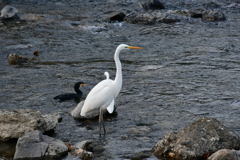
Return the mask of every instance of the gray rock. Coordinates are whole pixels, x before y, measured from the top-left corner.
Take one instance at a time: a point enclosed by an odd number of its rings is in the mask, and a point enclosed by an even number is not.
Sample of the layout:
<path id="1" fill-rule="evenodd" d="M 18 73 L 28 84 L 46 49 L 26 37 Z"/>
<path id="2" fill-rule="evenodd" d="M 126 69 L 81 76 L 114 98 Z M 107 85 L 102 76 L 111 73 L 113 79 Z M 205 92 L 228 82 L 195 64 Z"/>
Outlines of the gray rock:
<path id="1" fill-rule="evenodd" d="M 170 23 L 179 22 L 180 20 L 177 15 L 169 14 L 165 12 L 157 11 L 153 11 L 155 12 L 141 13 L 132 12 L 128 14 L 127 14 L 124 20 L 129 23 L 134 23 L 146 24 L 163 23 Z"/>
<path id="2" fill-rule="evenodd" d="M 71 111 L 71 114 L 74 118 L 79 119 L 83 119 L 87 118 L 85 119 L 90 119 L 95 118 L 99 116 L 99 108 L 88 111 L 84 117 L 80 115 L 82 107 L 83 107 L 84 101 L 81 101 L 73 111 Z M 104 110 L 104 112 L 105 114 L 107 110 Z"/>
<path id="3" fill-rule="evenodd" d="M 18 10 L 14 7 L 7 5 L 1 10 L 1 16 L 0 17 L 4 19 L 17 18 L 18 16 Z"/>
<path id="4" fill-rule="evenodd" d="M 207 160 L 240 160 L 240 151 L 227 149 L 222 149 L 216 152 L 212 155 L 210 157 L 209 156 Z"/>
<path id="5" fill-rule="evenodd" d="M 55 128 L 61 116 L 57 115 L 42 115 L 40 111 L 34 111 L 27 109 L 23 109 L 21 110 L 0 110 L 0 139 L 1 141 L 5 141 L 12 138 L 18 138 L 23 136 L 26 134 L 35 130 L 39 130 L 43 133 L 47 131 L 49 131 Z"/>
<path id="6" fill-rule="evenodd" d="M 111 12 L 106 15 L 108 17 L 104 19 L 106 20 L 104 21 L 111 22 L 117 22 L 115 21 L 119 22 L 124 21 L 125 16 L 126 16 L 123 12 L 119 12 L 113 11 Z"/>
<path id="7" fill-rule="evenodd" d="M 71 147 L 71 151 L 70 149 L 72 155 L 76 156 L 81 159 L 87 159 L 93 157 L 93 153 L 92 152 L 93 148 L 92 143 L 94 143 L 90 140 L 87 140 L 80 142 L 74 145 L 72 149 Z"/>
<path id="8" fill-rule="evenodd" d="M 159 158 L 167 158 L 188 160 L 192 160 L 204 158 L 209 154 L 213 153 L 221 149 L 240 149 L 240 138 L 235 132 L 231 131 L 221 124 L 218 120 L 211 118 L 201 118 L 196 121 L 185 127 L 178 132 L 170 132 L 160 141 L 153 147 L 152 151 L 155 156 Z"/>
<path id="9" fill-rule="evenodd" d="M 206 10 L 202 16 L 202 19 L 206 21 L 222 21 L 226 20 L 225 14 L 219 11 L 209 10 L 207 12 Z"/>
<path id="10" fill-rule="evenodd" d="M 165 7 L 160 1 L 156 0 L 145 0 L 143 1 L 142 1 L 140 5 L 143 9 L 148 10 L 164 9 L 165 9 Z"/>
<path id="11" fill-rule="evenodd" d="M 31 132 L 24 136 L 18 139 L 18 141 L 16 147 L 16 151 L 14 156 L 14 160 L 42 159 L 59 159 L 59 157 L 66 155 L 68 151 L 68 147 L 60 140 L 44 135 L 39 131 L 37 130 L 32 132 Z"/>

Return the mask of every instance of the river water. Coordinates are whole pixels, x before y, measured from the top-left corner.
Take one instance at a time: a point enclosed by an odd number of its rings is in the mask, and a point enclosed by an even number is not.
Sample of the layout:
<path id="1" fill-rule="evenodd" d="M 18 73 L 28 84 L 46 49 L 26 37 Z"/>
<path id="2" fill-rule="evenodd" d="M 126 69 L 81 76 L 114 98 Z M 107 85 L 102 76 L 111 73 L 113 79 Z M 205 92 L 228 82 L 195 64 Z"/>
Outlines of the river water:
<path id="1" fill-rule="evenodd" d="M 102 21 L 109 11 L 123 11 L 127 13 L 139 7 L 136 1 L 116 1 L 112 0 L 98 1 L 75 0 L 63 1 L 37 1 L 23 0 L 21 1 L 12 1 L 11 5 L 17 8 L 26 21 L 12 22 L 0 25 L 0 91 L 0 109 L 27 109 L 40 110 L 43 114 L 59 113 L 63 118 L 57 127 L 53 136 L 65 142 L 71 141 L 72 144 L 88 139 L 93 140 L 96 149 L 94 159 L 156 159 L 151 153 L 152 147 L 168 132 L 178 130 L 201 117 L 209 117 L 216 118 L 226 126 L 238 133 L 240 132 L 239 124 L 240 118 L 239 114 L 240 76 L 240 58 L 239 54 L 240 10 L 235 8 L 222 9 L 228 20 L 217 22 L 204 22 L 200 19 L 189 18 L 176 23 L 168 24 L 159 23 L 154 25 L 132 24 L 123 22 L 107 23 Z M 105 117 L 107 134 L 104 139 L 100 139 L 98 133 L 98 120 L 82 121 L 74 120 L 69 113 L 78 105 L 73 101 L 59 103 L 53 100 L 54 96 L 67 92 L 73 92 L 73 84 L 78 81 L 83 81 L 90 84 L 82 88 L 85 95 L 100 81 L 106 77 L 102 74 L 107 70 L 110 74 L 110 78 L 115 79 L 115 64 L 113 58 L 116 46 L 123 43 L 144 48 L 140 50 L 133 50 L 123 51 L 120 55 L 123 71 L 123 87 L 116 101 L 117 110 L 113 115 Z M 33 57 L 32 52 L 39 50 L 38 60 L 20 65 L 10 65 L 7 61 L 7 56 L 12 53 L 28 57 Z M 180 2 L 165 1 L 166 5 L 172 2 L 169 6 L 182 7 L 190 5 L 179 6 Z M 215 1 L 224 6 L 230 5 L 227 1 Z M 69 155 L 66 159 L 77 159 Z M 191 1 L 185 1 L 186 4 L 192 4 Z M 197 3 L 189 7 L 197 7 Z"/>

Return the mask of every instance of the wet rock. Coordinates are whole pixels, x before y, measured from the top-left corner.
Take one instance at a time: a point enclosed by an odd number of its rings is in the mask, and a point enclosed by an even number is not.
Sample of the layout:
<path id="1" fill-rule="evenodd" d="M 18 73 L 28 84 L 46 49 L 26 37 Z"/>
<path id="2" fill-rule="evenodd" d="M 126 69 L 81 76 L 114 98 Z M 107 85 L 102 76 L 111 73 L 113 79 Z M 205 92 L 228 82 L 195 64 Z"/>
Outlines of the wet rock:
<path id="1" fill-rule="evenodd" d="M 124 21 L 124 19 L 126 15 L 122 12 L 112 12 L 108 14 L 106 20 L 104 21 L 111 22 L 117 22 L 115 21 L 120 22 Z"/>
<path id="2" fill-rule="evenodd" d="M 222 149 L 216 152 L 212 155 L 210 157 L 209 156 L 207 160 L 240 160 L 240 151 L 233 150 L 227 149 Z"/>
<path id="3" fill-rule="evenodd" d="M 162 12 L 154 11 L 156 12 L 144 13 L 131 13 L 127 15 L 126 14 L 125 21 L 127 21 L 128 23 L 132 23 L 149 24 L 153 24 L 158 22 L 159 23 L 171 23 L 178 22 L 181 20 L 175 15 Z"/>
<path id="4" fill-rule="evenodd" d="M 207 12 L 206 10 L 202 16 L 202 19 L 206 21 L 222 21 L 226 20 L 226 18 L 224 14 L 225 13 L 223 13 L 219 11 L 208 10 Z"/>
<path id="5" fill-rule="evenodd" d="M 211 118 L 201 118 L 196 121 L 185 127 L 178 132 L 172 132 L 168 133 L 165 137 L 154 146 L 152 150 L 154 155 L 159 158 L 185 159 L 192 160 L 204 158 L 208 155 L 217 151 L 221 149 L 240 149 L 240 138 L 235 132 L 231 131 L 221 124 L 218 120 Z"/>
<path id="6" fill-rule="evenodd" d="M 189 11 L 189 13 L 188 13 L 190 17 L 195 18 L 202 18 L 203 15 L 205 11 L 204 9 L 196 9 Z"/>
<path id="7" fill-rule="evenodd" d="M 82 107 L 83 107 L 84 101 L 81 101 L 73 111 L 71 111 L 71 114 L 74 118 L 79 119 L 85 119 L 83 118 L 90 119 L 95 118 L 99 116 L 99 109 L 95 109 L 88 111 L 84 117 L 80 115 Z M 104 113 L 108 112 L 106 111 L 108 110 L 104 110 Z"/>
<path id="8" fill-rule="evenodd" d="M 20 110 L 0 110 L 0 139 L 1 141 L 5 141 L 14 138 L 18 138 L 23 136 L 30 132 L 34 131 L 35 130 L 39 130 L 43 133 L 50 130 L 54 129 L 59 121 L 60 117 L 59 115 L 42 115 L 40 111 L 35 111 L 37 112 L 27 109 L 22 109 Z"/>
<path id="9" fill-rule="evenodd" d="M 9 5 L 6 5 L 1 11 L 1 16 L 0 17 L 2 20 L 7 19 L 19 19 L 18 10 L 16 8 Z"/>
<path id="10" fill-rule="evenodd" d="M 87 140 L 80 142 L 76 144 L 72 147 L 70 151 L 72 155 L 76 156 L 81 159 L 88 159 L 92 157 L 93 157 L 93 152 L 92 154 L 93 149 L 92 142 L 93 141 Z"/>
<path id="11" fill-rule="evenodd" d="M 143 3 L 142 1 L 140 5 L 143 9 L 148 10 L 152 10 L 161 9 L 165 9 L 165 7 L 160 1 L 156 0 L 146 0 L 148 1 L 144 0 Z"/>
<path id="12" fill-rule="evenodd" d="M 8 63 L 12 65 L 23 64 L 24 63 L 31 62 L 35 60 L 36 60 L 38 59 L 31 57 L 33 58 L 29 57 L 25 57 L 17 54 L 9 54 L 8 59 Z"/>
<path id="13" fill-rule="evenodd" d="M 60 140 L 50 137 L 46 135 L 43 135 L 40 131 L 36 130 L 36 131 L 31 132 L 22 137 L 19 138 L 16 147 L 16 151 L 14 156 L 14 160 L 20 160 L 25 159 L 23 160 L 38 159 L 58 159 L 62 156 L 66 155 L 68 151 L 68 147 Z"/>

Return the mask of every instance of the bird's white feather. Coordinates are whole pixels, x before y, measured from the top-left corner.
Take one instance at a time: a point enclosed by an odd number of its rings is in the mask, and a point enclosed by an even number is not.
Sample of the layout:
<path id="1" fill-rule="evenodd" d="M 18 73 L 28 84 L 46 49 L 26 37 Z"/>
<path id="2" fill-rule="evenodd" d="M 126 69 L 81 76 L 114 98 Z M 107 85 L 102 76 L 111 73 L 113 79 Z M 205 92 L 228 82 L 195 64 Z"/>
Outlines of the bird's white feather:
<path id="1" fill-rule="evenodd" d="M 114 109 L 114 104 L 115 100 L 113 99 L 111 103 L 107 108 L 107 109 L 110 114 L 113 113 Z"/>

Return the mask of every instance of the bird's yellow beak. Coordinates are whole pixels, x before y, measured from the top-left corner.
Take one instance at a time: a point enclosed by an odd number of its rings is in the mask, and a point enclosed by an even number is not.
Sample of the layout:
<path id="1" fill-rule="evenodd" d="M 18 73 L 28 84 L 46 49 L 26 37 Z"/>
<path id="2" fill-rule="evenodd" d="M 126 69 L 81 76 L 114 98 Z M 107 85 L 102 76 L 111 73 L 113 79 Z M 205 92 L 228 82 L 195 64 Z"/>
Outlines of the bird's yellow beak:
<path id="1" fill-rule="evenodd" d="M 126 48 L 133 49 L 142 49 L 142 47 L 139 47 L 129 46 Z"/>
<path id="2" fill-rule="evenodd" d="M 86 85 L 86 83 L 83 83 L 79 86 L 82 87 Z"/>

